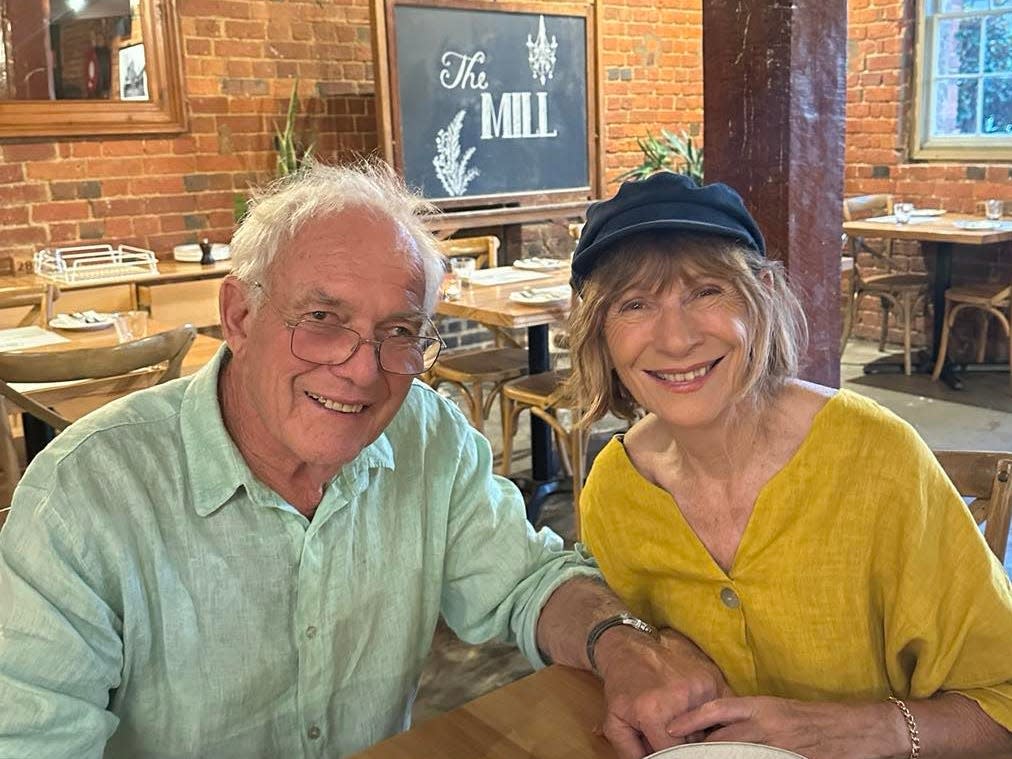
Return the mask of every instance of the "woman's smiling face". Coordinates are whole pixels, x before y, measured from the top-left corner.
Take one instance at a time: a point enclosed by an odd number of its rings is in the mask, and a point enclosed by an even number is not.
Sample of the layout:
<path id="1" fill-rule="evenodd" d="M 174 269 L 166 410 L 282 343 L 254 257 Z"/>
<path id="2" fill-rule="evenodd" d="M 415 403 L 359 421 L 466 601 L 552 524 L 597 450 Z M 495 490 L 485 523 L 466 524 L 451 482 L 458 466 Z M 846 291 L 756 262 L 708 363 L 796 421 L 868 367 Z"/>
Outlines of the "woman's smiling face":
<path id="1" fill-rule="evenodd" d="M 668 424 L 679 427 L 705 426 L 720 418 L 737 402 L 748 349 L 749 326 L 744 300 L 731 283 L 714 277 L 684 271 L 662 283 L 641 283 L 628 288 L 608 307 L 604 327 L 607 350 L 618 378 L 640 406 Z"/>

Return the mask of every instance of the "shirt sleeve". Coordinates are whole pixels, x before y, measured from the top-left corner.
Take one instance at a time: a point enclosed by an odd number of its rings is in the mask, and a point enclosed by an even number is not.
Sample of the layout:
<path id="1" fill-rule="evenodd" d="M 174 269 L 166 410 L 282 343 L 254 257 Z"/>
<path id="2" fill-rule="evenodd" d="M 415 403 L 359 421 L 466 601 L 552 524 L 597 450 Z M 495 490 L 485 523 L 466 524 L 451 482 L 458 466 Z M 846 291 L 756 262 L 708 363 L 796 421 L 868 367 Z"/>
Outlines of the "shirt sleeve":
<path id="1" fill-rule="evenodd" d="M 593 560 L 579 552 L 564 550 L 561 538 L 546 527 L 537 532 L 527 520 L 522 496 L 513 483 L 491 473 L 492 456 L 488 441 L 469 426 L 462 438 L 460 461 L 451 495 L 441 610 L 448 624 L 463 641 L 475 643 L 496 638 L 515 643 L 536 669 L 545 665 L 536 644 L 536 628 L 541 609 L 557 586 L 576 576 L 601 577 Z"/>
<path id="2" fill-rule="evenodd" d="M 965 504 L 926 445 L 910 433 L 909 497 L 905 506 L 885 509 L 874 547 L 885 624 L 886 662 L 890 681 L 896 694 L 916 699 L 928 698 L 938 691 L 956 691 L 976 701 L 989 716 L 1007 729 L 1012 729 L 1012 588 L 1005 570 L 987 546 Z"/>
<path id="3" fill-rule="evenodd" d="M 119 720 L 107 709 L 111 691 L 119 685 L 123 662 L 120 620 L 101 595 L 93 578 L 98 574 L 87 560 L 87 537 L 78 529 L 69 529 L 48 494 L 23 484 L 15 493 L 13 506 L 0 536 L 0 744 L 0 756 L 10 759 L 99 759 Z"/>

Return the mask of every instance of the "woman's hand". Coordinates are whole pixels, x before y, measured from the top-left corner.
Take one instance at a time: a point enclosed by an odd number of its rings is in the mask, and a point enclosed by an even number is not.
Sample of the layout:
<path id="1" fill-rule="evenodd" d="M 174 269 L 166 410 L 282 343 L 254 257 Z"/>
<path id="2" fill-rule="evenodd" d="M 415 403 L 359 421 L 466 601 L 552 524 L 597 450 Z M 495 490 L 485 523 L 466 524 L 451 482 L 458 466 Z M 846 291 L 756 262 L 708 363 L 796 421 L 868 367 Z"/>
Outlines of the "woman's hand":
<path id="1" fill-rule="evenodd" d="M 688 639 L 670 630 L 662 630 L 660 645 L 644 635 L 615 628 L 601 637 L 597 656 L 599 671 L 603 679 L 607 706 L 603 732 L 623 759 L 638 759 L 649 753 L 687 742 L 688 737 L 665 730 L 672 719 L 715 698 L 733 695 L 716 665 Z"/>
<path id="2" fill-rule="evenodd" d="M 802 701 L 761 696 L 757 697 L 723 698 L 711 701 L 673 720 L 668 726 L 668 733 L 673 736 L 684 736 L 701 731 L 707 732 L 705 741 L 742 741 L 762 744 L 791 750 L 809 759 L 871 759 L 875 757 L 908 756 L 910 751 L 909 735 L 901 715 L 894 705 L 888 702 L 853 704 Z"/>

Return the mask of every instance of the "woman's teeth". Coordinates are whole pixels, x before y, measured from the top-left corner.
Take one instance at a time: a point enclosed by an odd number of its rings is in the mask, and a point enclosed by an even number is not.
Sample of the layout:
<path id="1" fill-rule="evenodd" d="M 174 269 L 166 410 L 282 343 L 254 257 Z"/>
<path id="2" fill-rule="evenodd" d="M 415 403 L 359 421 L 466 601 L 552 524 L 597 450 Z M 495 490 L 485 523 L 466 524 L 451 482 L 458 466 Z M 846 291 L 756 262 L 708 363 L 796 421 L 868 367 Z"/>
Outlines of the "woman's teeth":
<path id="1" fill-rule="evenodd" d="M 307 392 L 306 395 L 319 403 L 328 409 L 348 413 L 359 413 L 364 409 L 364 405 L 359 404 L 353 405 L 343 404 L 312 393 Z"/>
<path id="2" fill-rule="evenodd" d="M 705 376 L 713 368 L 714 364 L 708 364 L 688 372 L 664 373 L 666 372 L 651 372 L 655 376 L 663 380 L 673 382 L 688 382 Z"/>

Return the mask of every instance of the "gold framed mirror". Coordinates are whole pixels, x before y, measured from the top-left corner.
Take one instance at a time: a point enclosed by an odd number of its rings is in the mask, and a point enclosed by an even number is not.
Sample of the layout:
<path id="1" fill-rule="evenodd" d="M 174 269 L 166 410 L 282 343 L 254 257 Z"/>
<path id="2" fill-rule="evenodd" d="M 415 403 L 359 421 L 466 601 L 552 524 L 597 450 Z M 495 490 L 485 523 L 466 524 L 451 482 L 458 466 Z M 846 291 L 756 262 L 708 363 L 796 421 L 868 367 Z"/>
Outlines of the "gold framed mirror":
<path id="1" fill-rule="evenodd" d="M 123 135 L 180 132 L 186 129 L 179 24 L 175 0 L 0 0 L 0 137 Z"/>

